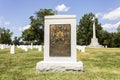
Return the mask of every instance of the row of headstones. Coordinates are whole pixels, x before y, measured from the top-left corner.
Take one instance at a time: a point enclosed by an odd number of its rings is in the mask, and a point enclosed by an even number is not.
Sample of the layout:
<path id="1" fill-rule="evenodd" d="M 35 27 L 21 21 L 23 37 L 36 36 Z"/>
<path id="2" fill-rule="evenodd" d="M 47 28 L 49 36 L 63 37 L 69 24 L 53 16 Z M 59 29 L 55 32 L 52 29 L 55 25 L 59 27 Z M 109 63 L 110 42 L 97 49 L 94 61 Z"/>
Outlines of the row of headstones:
<path id="1" fill-rule="evenodd" d="M 23 50 L 27 52 L 29 48 L 30 49 L 31 49 L 35 48 L 39 50 L 37 51 L 42 51 L 42 47 L 43 48 L 45 47 L 41 45 L 20 45 L 18 46 L 17 47 L 17 48 L 21 48 Z"/>
<path id="2" fill-rule="evenodd" d="M 20 45 L 18 46 L 17 44 L 17 48 L 19 48 L 25 51 L 26 53 L 28 50 L 29 49 L 37 48 L 39 50 L 37 51 L 42 51 L 43 46 L 41 45 L 33 45 L 35 46 L 31 45 Z M 12 45 L 10 49 L 10 53 L 13 54 L 15 54 L 15 45 Z"/>
<path id="3" fill-rule="evenodd" d="M 77 45 L 76 47 L 79 51 L 84 52 L 85 52 L 85 48 L 88 46 L 83 46 Z M 107 48 L 107 46 L 104 46 L 104 48 Z"/>
<path id="4" fill-rule="evenodd" d="M 31 49 L 36 48 L 40 51 L 42 51 L 42 47 L 43 48 L 45 47 L 41 45 L 33 45 L 35 46 L 31 45 L 20 45 L 16 47 L 19 48 L 20 48 L 27 52 L 29 48 Z M 86 46 L 82 46 L 78 45 L 76 47 L 79 51 L 84 52 L 85 52 L 85 50 Z"/>
<path id="5" fill-rule="evenodd" d="M 18 46 L 17 44 L 17 48 L 19 48 L 27 52 L 29 48 L 30 49 L 31 49 L 35 48 L 39 50 L 37 51 L 42 51 L 42 47 L 43 48 L 45 47 L 41 45 L 20 45 Z M 3 49 L 1 50 L 8 48 L 10 48 L 10 54 L 15 54 L 15 45 L 2 44 L 0 44 L 0 49 Z"/>
<path id="6" fill-rule="evenodd" d="M 10 48 L 11 45 L 5 44 L 0 44 L 0 49 Z"/>
<path id="7" fill-rule="evenodd" d="M 0 49 L 3 49 L 1 50 L 8 48 L 10 48 L 10 53 L 13 54 L 14 54 L 15 50 L 15 49 L 14 45 L 2 44 L 0 44 Z"/>
<path id="8" fill-rule="evenodd" d="M 42 51 L 42 47 L 43 48 L 45 47 L 41 45 L 17 45 L 17 48 L 19 48 L 25 51 L 26 52 L 29 50 L 27 49 L 32 49 L 35 48 L 39 50 L 37 51 Z M 10 53 L 13 54 L 15 53 L 15 45 L 12 45 L 0 44 L 0 49 L 10 48 Z M 86 46 L 82 46 L 78 45 L 76 47 L 79 51 L 84 52 L 85 52 L 85 50 Z"/>
<path id="9" fill-rule="evenodd" d="M 84 53 L 85 51 L 86 46 L 82 46 L 78 45 L 75 47 L 80 51 Z"/>

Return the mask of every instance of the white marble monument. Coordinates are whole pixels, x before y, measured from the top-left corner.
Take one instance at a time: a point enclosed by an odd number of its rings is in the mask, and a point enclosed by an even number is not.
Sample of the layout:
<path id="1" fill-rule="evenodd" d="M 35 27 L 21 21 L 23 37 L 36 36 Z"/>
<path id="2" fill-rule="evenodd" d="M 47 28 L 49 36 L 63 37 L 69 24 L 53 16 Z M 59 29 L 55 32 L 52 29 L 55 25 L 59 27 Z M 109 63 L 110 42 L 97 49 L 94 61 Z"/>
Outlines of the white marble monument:
<path id="1" fill-rule="evenodd" d="M 25 52 L 28 52 L 28 46 L 26 44 L 23 48 Z"/>
<path id="2" fill-rule="evenodd" d="M 39 45 L 38 47 L 38 51 L 40 51 L 41 53 L 42 49 L 42 45 Z"/>
<path id="3" fill-rule="evenodd" d="M 12 45 L 10 49 L 10 54 L 15 54 L 15 45 Z"/>
<path id="4" fill-rule="evenodd" d="M 85 47 L 87 46 L 83 46 L 77 45 L 76 48 L 80 51 L 84 53 L 85 51 Z"/>
<path id="5" fill-rule="evenodd" d="M 45 37 L 44 42 L 45 46 L 44 51 L 44 60 L 37 63 L 36 67 L 36 71 L 38 72 L 51 71 L 61 71 L 59 72 L 66 71 L 83 71 L 83 63 L 81 61 L 77 61 L 76 58 L 76 16 L 74 15 L 55 15 L 51 16 L 45 16 L 45 32 L 44 39 Z"/>
<path id="6" fill-rule="evenodd" d="M 93 20 L 93 38 L 91 40 L 90 46 L 89 44 L 87 47 L 92 48 L 102 48 L 103 46 L 98 43 L 98 38 L 96 38 L 96 34 L 95 25 L 95 19 L 97 18 L 93 17 L 92 22 Z"/>
<path id="7" fill-rule="evenodd" d="M 1 49 L 4 49 L 4 44 L 2 44 L 1 47 Z"/>
<path id="8" fill-rule="evenodd" d="M 33 43 L 31 43 L 30 48 L 31 49 L 33 49 Z"/>

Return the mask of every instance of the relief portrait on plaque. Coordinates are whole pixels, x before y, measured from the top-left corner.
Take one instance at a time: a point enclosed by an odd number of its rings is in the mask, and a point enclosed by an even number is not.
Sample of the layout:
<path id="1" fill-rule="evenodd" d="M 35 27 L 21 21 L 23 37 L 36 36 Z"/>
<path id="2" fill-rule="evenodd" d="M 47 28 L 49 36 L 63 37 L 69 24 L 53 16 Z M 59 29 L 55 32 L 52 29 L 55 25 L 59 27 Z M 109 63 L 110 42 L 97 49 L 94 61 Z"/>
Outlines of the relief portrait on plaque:
<path id="1" fill-rule="evenodd" d="M 50 26 L 50 50 L 49 48 L 50 52 L 50 56 L 55 57 L 65 57 L 63 56 L 67 57 L 65 56 L 71 56 L 71 25 L 69 24 L 50 24 L 49 28 Z"/>

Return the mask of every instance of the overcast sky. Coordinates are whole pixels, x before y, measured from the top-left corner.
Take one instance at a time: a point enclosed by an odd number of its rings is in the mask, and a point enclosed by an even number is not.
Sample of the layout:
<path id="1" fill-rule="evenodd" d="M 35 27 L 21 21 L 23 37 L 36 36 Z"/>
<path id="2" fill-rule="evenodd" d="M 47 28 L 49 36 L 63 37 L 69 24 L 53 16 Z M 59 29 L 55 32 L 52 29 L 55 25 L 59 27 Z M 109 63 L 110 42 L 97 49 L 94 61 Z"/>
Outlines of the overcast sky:
<path id="1" fill-rule="evenodd" d="M 14 33 L 13 37 L 16 36 L 20 36 L 22 31 L 25 29 L 27 29 L 29 27 L 30 21 L 29 17 L 32 16 L 34 16 L 34 13 L 40 9 L 49 8 L 53 9 L 58 11 L 58 14 L 67 15 L 76 15 L 77 19 L 77 25 L 81 18 L 85 13 L 89 13 L 91 12 L 95 14 L 102 26 L 104 30 L 106 30 L 110 32 L 115 32 L 116 30 L 116 29 L 120 23 L 120 0 L 0 0 L 0 27 L 4 27 L 9 29 Z"/>

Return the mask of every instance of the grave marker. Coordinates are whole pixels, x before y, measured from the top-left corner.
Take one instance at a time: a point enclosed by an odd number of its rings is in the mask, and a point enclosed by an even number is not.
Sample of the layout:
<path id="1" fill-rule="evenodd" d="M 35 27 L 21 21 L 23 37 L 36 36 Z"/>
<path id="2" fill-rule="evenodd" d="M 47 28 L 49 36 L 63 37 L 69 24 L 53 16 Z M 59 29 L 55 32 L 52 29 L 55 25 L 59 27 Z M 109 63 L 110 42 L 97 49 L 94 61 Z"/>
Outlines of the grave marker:
<path id="1" fill-rule="evenodd" d="M 45 36 L 44 34 L 45 39 L 44 44 L 45 44 L 44 51 L 44 60 L 37 63 L 36 67 L 36 71 L 38 72 L 49 71 L 83 71 L 83 63 L 80 61 L 77 62 L 76 57 L 76 16 L 74 15 L 55 15 L 53 16 L 45 16 Z"/>
<path id="2" fill-rule="evenodd" d="M 15 45 L 12 45 L 10 49 L 10 54 L 15 54 Z"/>

